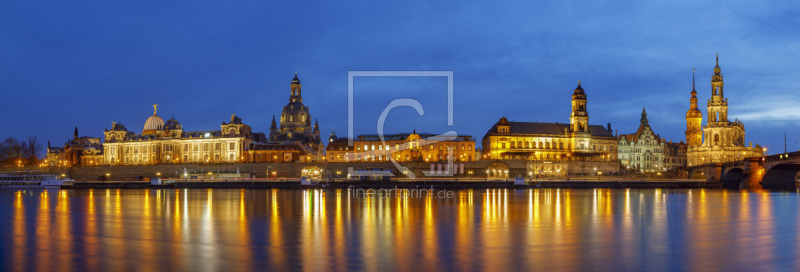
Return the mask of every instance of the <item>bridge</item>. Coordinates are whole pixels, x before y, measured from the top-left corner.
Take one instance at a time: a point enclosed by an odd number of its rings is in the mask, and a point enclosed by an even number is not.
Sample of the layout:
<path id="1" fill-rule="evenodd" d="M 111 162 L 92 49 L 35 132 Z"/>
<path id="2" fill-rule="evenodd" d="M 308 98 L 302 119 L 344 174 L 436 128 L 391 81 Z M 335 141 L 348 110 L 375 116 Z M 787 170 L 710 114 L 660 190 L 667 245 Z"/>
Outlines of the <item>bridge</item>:
<path id="1" fill-rule="evenodd" d="M 800 151 L 795 152 L 759 157 L 747 158 L 743 160 L 725 163 L 719 163 L 691 166 L 687 168 L 688 177 L 694 179 L 699 179 L 704 178 L 710 182 L 720 182 L 724 183 L 726 188 L 755 189 L 797 189 L 800 178 Z"/>

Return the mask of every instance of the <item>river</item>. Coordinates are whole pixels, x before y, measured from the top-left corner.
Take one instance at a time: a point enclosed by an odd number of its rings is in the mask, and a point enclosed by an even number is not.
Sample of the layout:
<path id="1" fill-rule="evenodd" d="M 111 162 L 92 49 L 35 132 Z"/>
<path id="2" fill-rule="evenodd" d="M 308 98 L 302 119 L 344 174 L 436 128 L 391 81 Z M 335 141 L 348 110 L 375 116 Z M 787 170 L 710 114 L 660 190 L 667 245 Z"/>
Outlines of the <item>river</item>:
<path id="1" fill-rule="evenodd" d="M 95 189 L 91 190 L 0 190 L 0 270 L 77 271 L 231 271 L 297 270 L 440 271 L 446 270 L 537 271 L 672 271 L 676 270 L 731 271 L 800 271 L 800 198 L 796 192 L 745 191 L 703 189 L 681 190 L 641 189 L 495 189 L 446 191 L 423 195 L 396 194 L 383 198 L 368 198 L 349 190 L 160 189 L 156 190 Z"/>

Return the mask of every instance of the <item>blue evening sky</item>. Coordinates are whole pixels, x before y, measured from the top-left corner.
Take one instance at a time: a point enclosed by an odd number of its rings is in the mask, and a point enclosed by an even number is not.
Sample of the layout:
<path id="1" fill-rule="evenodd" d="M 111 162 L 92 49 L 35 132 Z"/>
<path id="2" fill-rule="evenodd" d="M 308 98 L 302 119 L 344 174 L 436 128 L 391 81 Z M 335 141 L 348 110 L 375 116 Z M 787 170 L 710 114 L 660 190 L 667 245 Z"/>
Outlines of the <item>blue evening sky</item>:
<path id="1" fill-rule="evenodd" d="M 389 102 L 398 98 L 418 99 L 426 111 L 420 118 L 410 107 L 393 110 L 386 124 L 386 132 L 422 132 L 441 133 L 450 130 L 480 138 L 501 116 L 516 121 L 568 122 L 571 95 L 580 80 L 588 96 L 590 124 L 609 124 L 620 133 L 635 133 L 643 106 L 647 107 L 651 127 L 668 140 L 683 141 L 692 80 L 692 66 L 697 68 L 697 88 L 704 117 L 715 53 L 719 52 L 730 116 L 745 121 L 747 140 L 768 146 L 771 154 L 783 148 L 783 131 L 789 133 L 789 150 L 800 149 L 799 109 L 800 65 L 800 5 L 797 1 L 291 1 L 11 1 L 0 2 L 0 88 L 2 95 L 0 137 L 35 135 L 61 146 L 77 125 L 81 135 L 98 136 L 116 120 L 138 134 L 156 102 L 162 118 L 176 117 L 187 130 L 213 130 L 235 113 L 256 131 L 268 132 L 272 114 L 278 115 L 288 101 L 290 81 L 296 69 L 303 84 L 303 100 L 319 123 L 325 139 L 333 127 L 339 136 L 347 136 L 347 72 L 370 70 L 445 70 L 454 72 L 454 127 L 447 127 L 447 86 L 445 78 L 356 78 L 355 83 L 355 134 L 375 133 L 378 116 Z"/>

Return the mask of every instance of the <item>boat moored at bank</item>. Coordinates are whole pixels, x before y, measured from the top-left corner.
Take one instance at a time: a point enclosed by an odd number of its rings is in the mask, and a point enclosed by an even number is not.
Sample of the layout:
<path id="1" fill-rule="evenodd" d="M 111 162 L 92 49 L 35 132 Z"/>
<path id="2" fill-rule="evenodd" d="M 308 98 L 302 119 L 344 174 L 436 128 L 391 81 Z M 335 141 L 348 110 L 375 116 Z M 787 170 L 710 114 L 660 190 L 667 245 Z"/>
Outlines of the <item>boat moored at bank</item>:
<path id="1" fill-rule="evenodd" d="M 70 185 L 73 181 L 70 179 L 62 179 L 52 174 L 14 173 L 0 173 L 0 189 L 10 188 L 11 189 L 37 189 L 35 188 L 44 189 L 59 189 L 65 185 Z"/>

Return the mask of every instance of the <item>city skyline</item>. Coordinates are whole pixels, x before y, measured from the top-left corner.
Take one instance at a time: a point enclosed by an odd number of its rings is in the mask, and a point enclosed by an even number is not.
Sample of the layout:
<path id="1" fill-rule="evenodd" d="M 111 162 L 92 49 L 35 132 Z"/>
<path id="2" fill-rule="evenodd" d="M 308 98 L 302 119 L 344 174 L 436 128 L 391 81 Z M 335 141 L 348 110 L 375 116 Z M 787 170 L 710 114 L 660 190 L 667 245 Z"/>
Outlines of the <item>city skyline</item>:
<path id="1" fill-rule="evenodd" d="M 783 150 L 783 131 L 789 132 L 788 151 L 798 150 L 796 122 L 800 114 L 792 106 L 800 65 L 785 60 L 795 57 L 796 39 L 782 35 L 795 24 L 787 12 L 793 4 L 777 2 L 754 8 L 735 3 L 705 4 L 666 8 L 664 14 L 648 17 L 635 13 L 664 7 L 640 3 L 615 12 L 613 6 L 598 7 L 577 5 L 568 8 L 531 5 L 454 7 L 414 3 L 404 6 L 301 6 L 279 3 L 308 16 L 299 21 L 290 14 L 273 14 L 271 8 L 254 4 L 246 15 L 211 11 L 213 7 L 200 7 L 186 15 L 173 18 L 175 5 L 147 13 L 151 19 L 118 6 L 67 7 L 23 12 L 6 16 L 10 22 L 1 29 L 13 42 L 1 45 L 4 57 L 2 86 L 10 101 L 30 101 L 8 105 L 0 110 L 9 119 L 3 126 L 6 136 L 21 138 L 33 133 L 57 146 L 70 137 L 74 126 L 78 126 L 82 135 L 99 136 L 115 120 L 137 131 L 150 114 L 150 104 L 158 104 L 163 117 L 176 117 L 188 130 L 212 130 L 234 112 L 257 132 L 268 132 L 272 115 L 278 114 L 287 97 L 289 80 L 297 69 L 304 82 L 306 102 L 325 136 L 334 128 L 343 137 L 347 125 L 346 82 L 348 70 L 454 70 L 456 132 L 480 138 L 501 116 L 513 121 L 568 122 L 569 96 L 580 79 L 588 97 L 589 124 L 609 124 L 621 134 L 635 132 L 642 106 L 647 108 L 654 132 L 671 141 L 684 140 L 685 121 L 682 117 L 689 106 L 692 67 L 696 68 L 698 98 L 705 117 L 705 102 L 709 97 L 714 54 L 719 50 L 721 70 L 726 77 L 731 107 L 730 117 L 742 119 L 749 129 L 746 141 L 768 146 L 770 155 Z M 366 117 L 357 121 L 356 134 L 374 133 L 374 121 L 385 103 L 399 97 L 418 98 L 426 108 L 426 116 L 420 118 L 412 111 L 396 111 L 387 124 L 387 133 L 418 131 L 440 133 L 449 129 L 441 120 L 436 104 L 443 98 L 420 95 L 442 86 L 438 79 L 378 79 L 358 81 L 356 91 L 366 95 L 361 105 Z M 484 7 L 507 15 L 505 19 L 468 21 L 468 14 Z M 418 14 L 395 24 L 386 19 L 376 26 L 363 25 L 381 16 L 398 19 L 409 14 Z M 347 22 L 334 20 L 349 14 L 364 14 L 363 19 Z M 783 24 L 770 24 L 765 18 L 784 17 Z M 549 20 L 560 27 L 552 29 L 536 24 Z M 224 20 L 233 16 L 241 16 L 236 24 Z M 86 20 L 66 20 L 74 15 L 83 15 Z M 94 24 L 92 20 L 101 17 L 106 25 Z M 437 20 L 425 15 L 442 14 Z M 480 47 L 468 45 L 480 39 Z M 379 12 L 362 12 L 375 7 Z M 607 12 L 590 12 L 595 7 Z M 591 23 L 603 24 L 602 30 Z M 571 20 L 578 14 L 583 20 Z M 647 21 L 649 26 L 636 26 Z"/>

